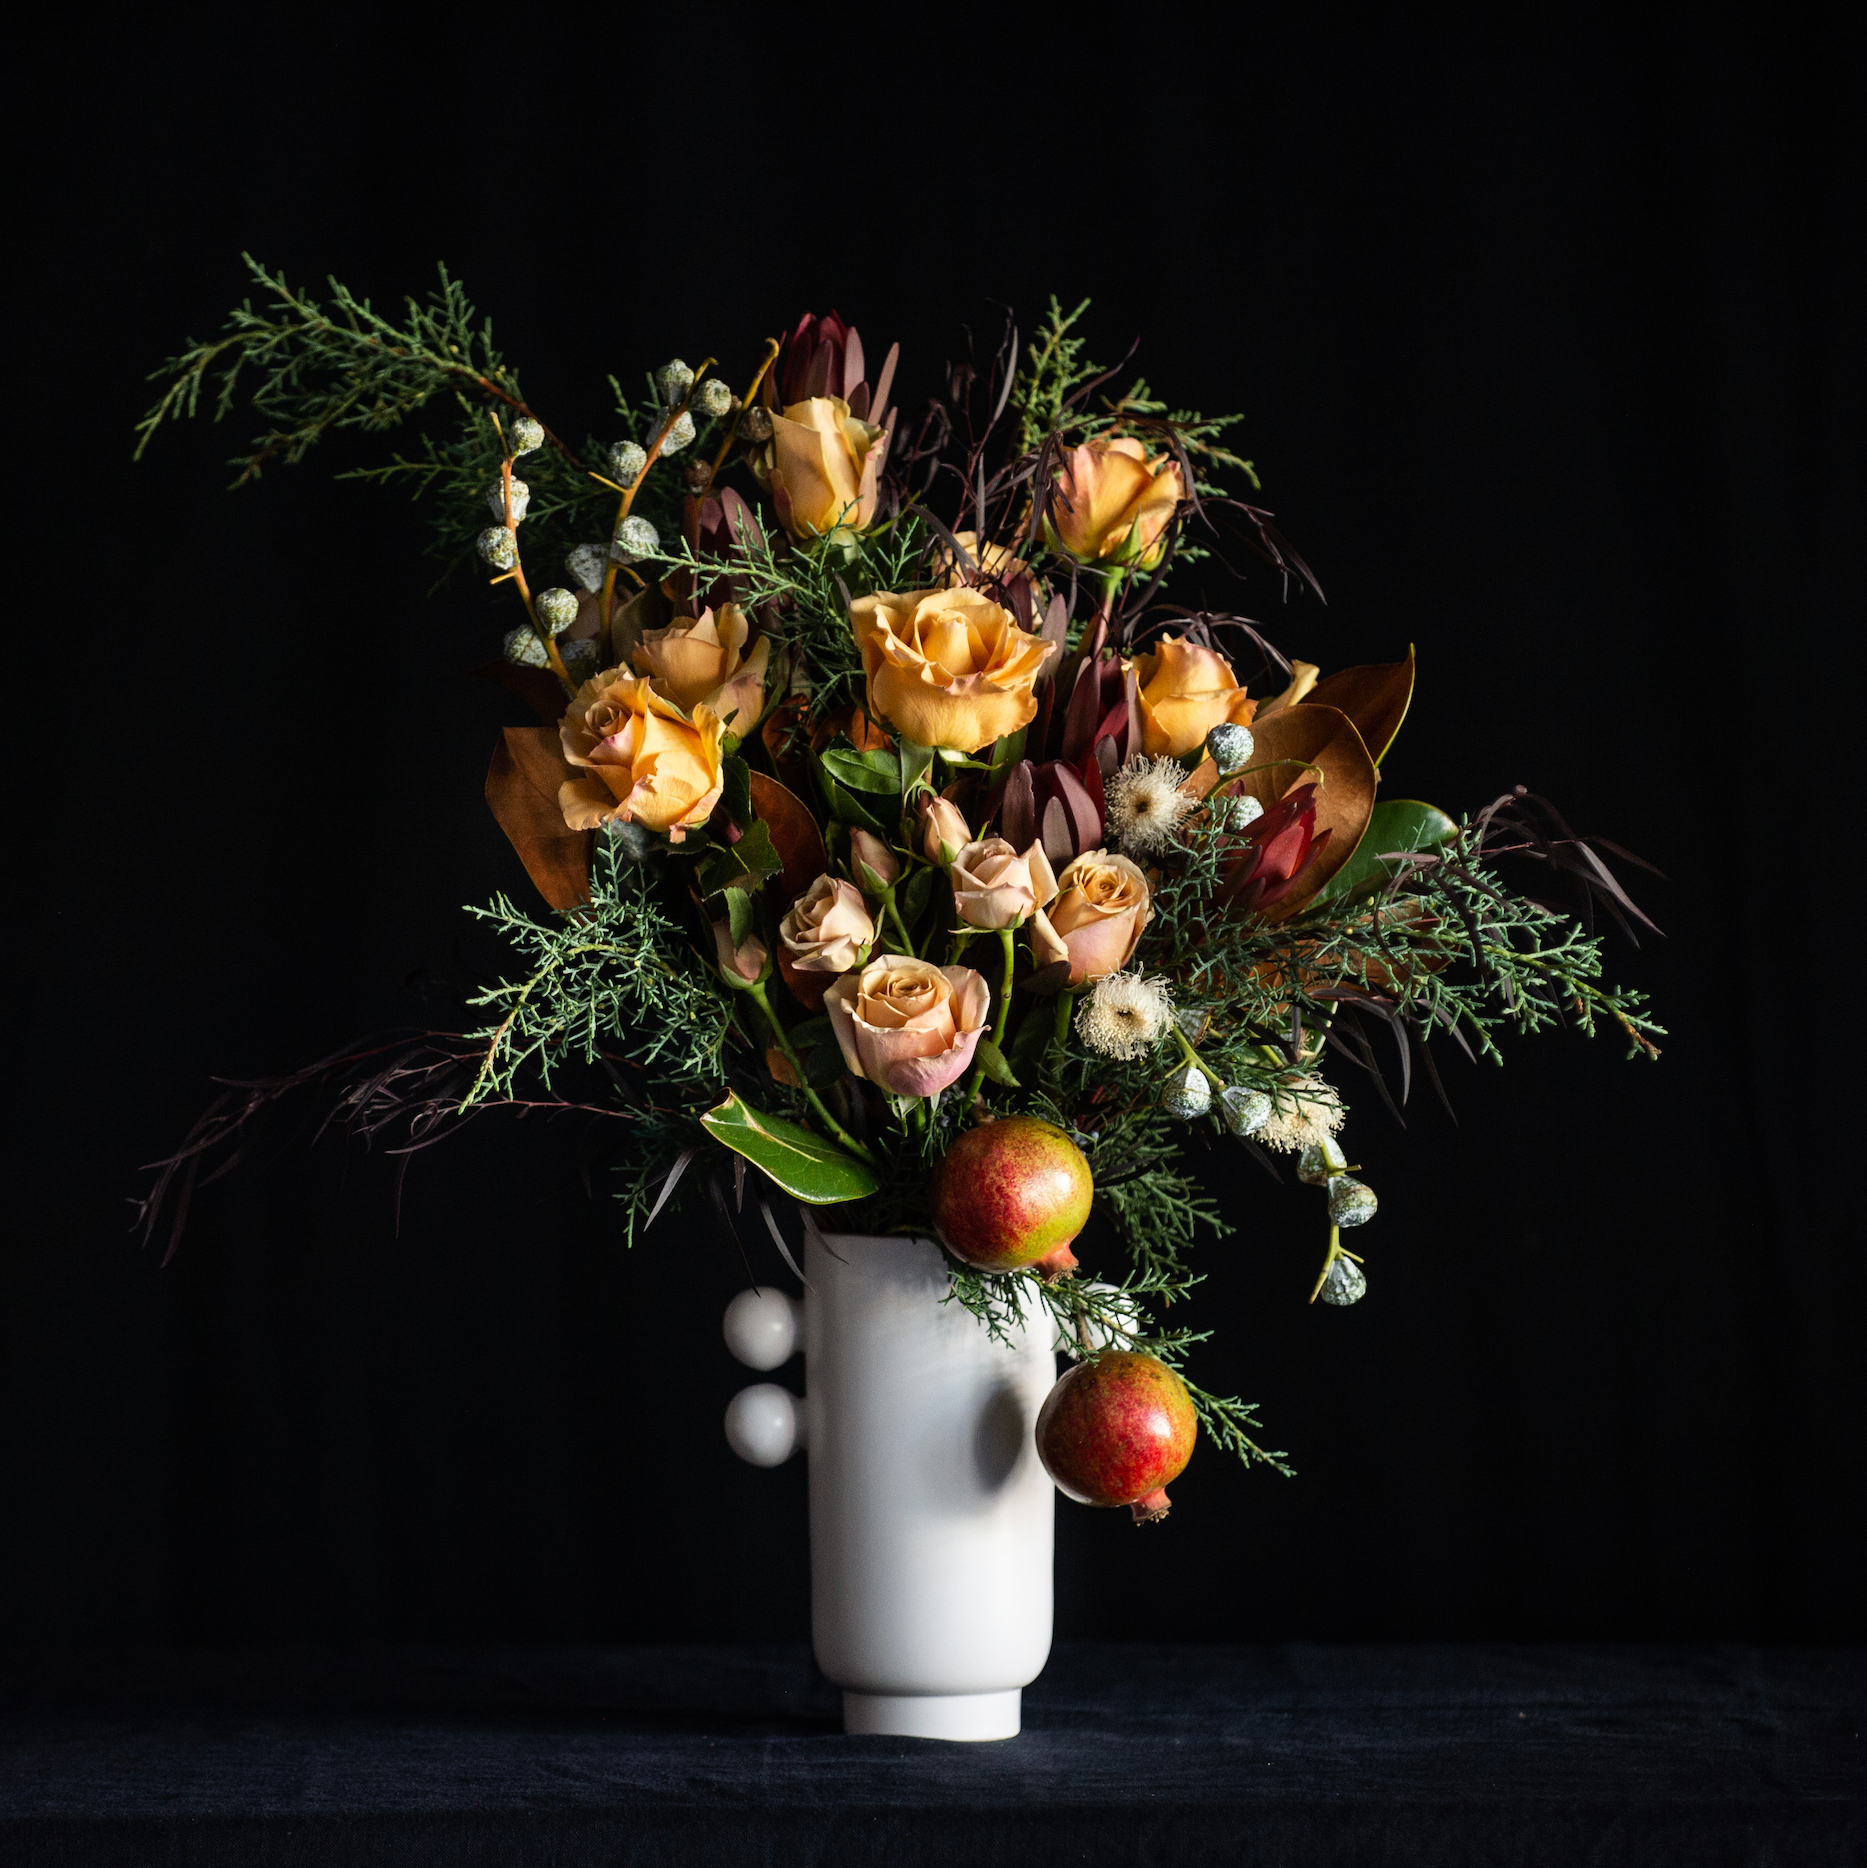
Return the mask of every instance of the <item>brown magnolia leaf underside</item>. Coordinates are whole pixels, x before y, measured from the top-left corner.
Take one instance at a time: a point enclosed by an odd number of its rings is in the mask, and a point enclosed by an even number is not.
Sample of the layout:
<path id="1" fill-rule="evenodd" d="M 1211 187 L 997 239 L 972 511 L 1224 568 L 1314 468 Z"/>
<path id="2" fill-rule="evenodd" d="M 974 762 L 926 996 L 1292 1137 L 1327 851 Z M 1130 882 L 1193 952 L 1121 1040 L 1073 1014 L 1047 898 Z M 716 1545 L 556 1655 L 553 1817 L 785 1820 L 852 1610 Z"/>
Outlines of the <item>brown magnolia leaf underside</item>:
<path id="1" fill-rule="evenodd" d="M 505 728 L 488 770 L 485 793 L 490 808 L 546 902 L 555 909 L 567 909 L 588 900 L 593 832 L 572 830 L 566 825 L 558 799 L 559 788 L 572 774 L 555 727 Z"/>
<path id="2" fill-rule="evenodd" d="M 750 773 L 750 796 L 755 815 L 766 824 L 783 869 L 768 887 L 783 899 L 775 911 L 782 915 L 827 869 L 827 858 L 820 830 L 812 813 L 792 791 L 777 780 L 755 770 Z M 820 1011 L 824 993 L 836 976 L 797 969 L 780 943 L 776 955 L 780 974 L 795 999 L 811 1012 Z"/>
<path id="3" fill-rule="evenodd" d="M 1379 765 L 1391 747 L 1406 716 L 1414 688 L 1415 660 L 1411 646 L 1406 660 L 1390 664 L 1361 665 L 1341 670 L 1319 680 L 1301 704 L 1330 706 L 1344 713 L 1354 724 L 1375 764 Z"/>

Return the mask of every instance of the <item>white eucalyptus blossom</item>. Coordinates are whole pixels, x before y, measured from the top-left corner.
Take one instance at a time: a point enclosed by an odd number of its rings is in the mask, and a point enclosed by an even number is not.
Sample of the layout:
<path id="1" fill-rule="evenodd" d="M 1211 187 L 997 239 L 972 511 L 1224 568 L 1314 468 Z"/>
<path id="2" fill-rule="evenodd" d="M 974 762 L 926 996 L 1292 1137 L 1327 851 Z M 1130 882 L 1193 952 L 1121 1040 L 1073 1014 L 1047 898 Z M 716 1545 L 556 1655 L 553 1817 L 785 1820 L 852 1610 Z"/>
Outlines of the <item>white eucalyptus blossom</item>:
<path id="1" fill-rule="evenodd" d="M 576 622 L 579 610 L 577 598 L 568 590 L 557 586 L 538 593 L 534 601 L 538 616 L 555 639 Z"/>
<path id="2" fill-rule="evenodd" d="M 1332 1306 L 1345 1307 L 1356 1303 L 1366 1293 L 1367 1283 L 1363 1270 L 1353 1259 L 1339 1254 L 1331 1261 L 1319 1295 L 1321 1301 Z"/>
<path id="3" fill-rule="evenodd" d="M 625 487 L 632 485 L 647 463 L 646 449 L 633 440 L 621 440 L 612 444 L 607 453 L 607 461 L 610 479 Z"/>
<path id="4" fill-rule="evenodd" d="M 1335 1089 L 1320 1078 L 1305 1074 L 1285 1078 L 1273 1091 L 1274 1113 L 1254 1138 L 1275 1152 L 1294 1153 L 1331 1137 L 1341 1129 L 1346 1112 Z"/>
<path id="5" fill-rule="evenodd" d="M 1197 1066 L 1187 1065 L 1170 1076 L 1162 1088 L 1160 1100 L 1167 1113 L 1184 1120 L 1192 1120 L 1206 1113 L 1212 1101 L 1212 1087 L 1204 1073 Z"/>
<path id="6" fill-rule="evenodd" d="M 1145 853 L 1164 847 L 1177 824 L 1196 801 L 1181 789 L 1186 774 L 1172 758 L 1134 757 L 1109 780 L 1106 788 L 1107 824 L 1127 853 Z"/>
<path id="7" fill-rule="evenodd" d="M 593 594 L 601 591 L 608 563 L 608 549 L 600 543 L 585 543 L 577 546 L 566 556 L 565 565 L 566 572 L 587 591 Z"/>
<path id="8" fill-rule="evenodd" d="M 616 527 L 609 553 L 617 562 L 627 564 L 657 553 L 659 549 L 659 536 L 653 525 L 642 516 L 631 514 L 620 521 Z"/>
<path id="9" fill-rule="evenodd" d="M 725 415 L 733 406 L 735 399 L 729 386 L 722 379 L 710 378 L 704 381 L 694 399 L 694 403 L 705 415 L 717 418 Z"/>
<path id="10" fill-rule="evenodd" d="M 1173 1012 L 1166 982 L 1136 973 L 1117 973 L 1100 980 L 1087 997 L 1077 1015 L 1077 1030 L 1086 1045 L 1104 1055 L 1121 1060 L 1131 1060 L 1145 1054 L 1164 1036 Z"/>
<path id="11" fill-rule="evenodd" d="M 485 529 L 476 539 L 476 549 L 484 561 L 501 571 L 513 569 L 518 557 L 516 544 L 510 531 L 502 525 Z"/>
<path id="12" fill-rule="evenodd" d="M 503 658 L 516 665 L 543 668 L 549 665 L 546 649 L 531 626 L 527 625 L 509 631 L 503 639 Z"/>
<path id="13" fill-rule="evenodd" d="M 511 480 L 511 504 L 510 523 L 516 525 L 524 519 L 529 502 L 529 486 L 515 475 Z M 495 519 L 505 523 L 507 518 L 505 478 L 503 474 L 494 479 L 486 491 L 487 501 Z"/>
<path id="14" fill-rule="evenodd" d="M 511 423 L 509 437 L 510 451 L 516 457 L 535 451 L 543 445 L 545 440 L 545 431 L 542 424 L 530 416 L 520 416 Z"/>

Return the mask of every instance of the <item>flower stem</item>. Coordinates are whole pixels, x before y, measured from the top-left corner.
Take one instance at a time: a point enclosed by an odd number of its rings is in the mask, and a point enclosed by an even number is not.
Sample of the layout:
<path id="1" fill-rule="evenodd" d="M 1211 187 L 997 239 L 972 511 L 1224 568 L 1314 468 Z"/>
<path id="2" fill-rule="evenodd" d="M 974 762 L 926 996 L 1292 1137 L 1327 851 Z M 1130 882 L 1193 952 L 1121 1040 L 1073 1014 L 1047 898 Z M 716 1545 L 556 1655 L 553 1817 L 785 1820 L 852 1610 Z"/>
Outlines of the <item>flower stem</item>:
<path id="1" fill-rule="evenodd" d="M 998 929 L 1003 955 L 1002 986 L 991 1041 L 1002 1049 L 1008 1019 L 1015 959 L 1014 928 Z M 965 1102 L 968 1108 L 979 1092 L 985 1076 L 985 1064 L 981 1060 L 975 1067 L 966 1087 Z"/>
<path id="2" fill-rule="evenodd" d="M 1202 1060 L 1176 1021 L 1169 1025 L 1181 1049 L 1186 1062 L 1200 1070 L 1216 1090 L 1223 1092 L 1227 1087 L 1225 1081 Z"/>
<path id="3" fill-rule="evenodd" d="M 883 892 L 882 899 L 885 914 L 893 923 L 906 953 L 912 957 L 920 957 L 917 949 L 897 907 L 894 888 L 890 887 Z"/>
<path id="4" fill-rule="evenodd" d="M 817 1093 L 808 1083 L 805 1072 L 780 1022 L 770 1006 L 764 985 L 760 983 L 745 989 L 764 1017 L 774 1036 L 781 1053 L 791 1067 L 803 1096 L 839 1143 L 861 1159 L 874 1165 L 874 1157 L 864 1145 L 854 1139 L 831 1114 Z"/>
<path id="5" fill-rule="evenodd" d="M 1053 1040 L 1056 1045 L 1061 1046 L 1067 1041 L 1071 1015 L 1076 995 L 1073 991 L 1065 990 L 1057 995 Z"/>

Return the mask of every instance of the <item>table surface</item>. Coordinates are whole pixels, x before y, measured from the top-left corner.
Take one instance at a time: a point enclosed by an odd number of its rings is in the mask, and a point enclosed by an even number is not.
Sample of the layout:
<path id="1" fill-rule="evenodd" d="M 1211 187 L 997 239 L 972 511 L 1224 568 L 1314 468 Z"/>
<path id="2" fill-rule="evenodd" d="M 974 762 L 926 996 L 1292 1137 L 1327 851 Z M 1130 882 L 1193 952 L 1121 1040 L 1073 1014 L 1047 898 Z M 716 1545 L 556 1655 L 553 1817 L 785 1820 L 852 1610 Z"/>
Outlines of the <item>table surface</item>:
<path id="1" fill-rule="evenodd" d="M 800 1648 L 445 1651 L 331 1655 L 187 1653 L 32 1660 L 0 1669 L 0 1861 L 60 1863 L 593 1863 L 1030 1863 L 1042 1861 L 1149 1863 L 1863 1863 L 1867 1853 L 1867 1653 L 1854 1650 L 1479 1647 L 1263 1648 L 1075 1644 L 1061 1647 L 1025 1698 L 1025 1734 L 997 1745 L 844 1736 L 836 1696 Z"/>

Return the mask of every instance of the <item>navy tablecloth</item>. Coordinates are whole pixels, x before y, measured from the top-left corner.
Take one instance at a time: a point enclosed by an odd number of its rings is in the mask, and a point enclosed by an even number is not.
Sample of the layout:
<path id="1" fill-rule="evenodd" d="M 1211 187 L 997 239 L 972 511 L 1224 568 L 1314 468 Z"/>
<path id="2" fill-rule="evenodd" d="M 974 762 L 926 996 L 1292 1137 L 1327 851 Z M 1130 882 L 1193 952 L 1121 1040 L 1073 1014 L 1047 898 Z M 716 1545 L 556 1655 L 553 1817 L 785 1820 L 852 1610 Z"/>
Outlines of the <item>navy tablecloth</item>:
<path id="1" fill-rule="evenodd" d="M 9 1864 L 585 1864 L 1031 1864 L 1041 1862 L 1344 1864 L 1862 1864 L 1867 1850 L 1867 1655 L 1849 1650 L 1413 1647 L 1347 1649 L 1078 1645 L 1062 1647 L 1027 1695 L 1024 1736 L 987 1746 L 841 1736 L 835 1695 L 800 1649 L 665 1648 L 300 1655 L 177 1654 L 17 1662 L 0 1673 L 0 1859 Z"/>

